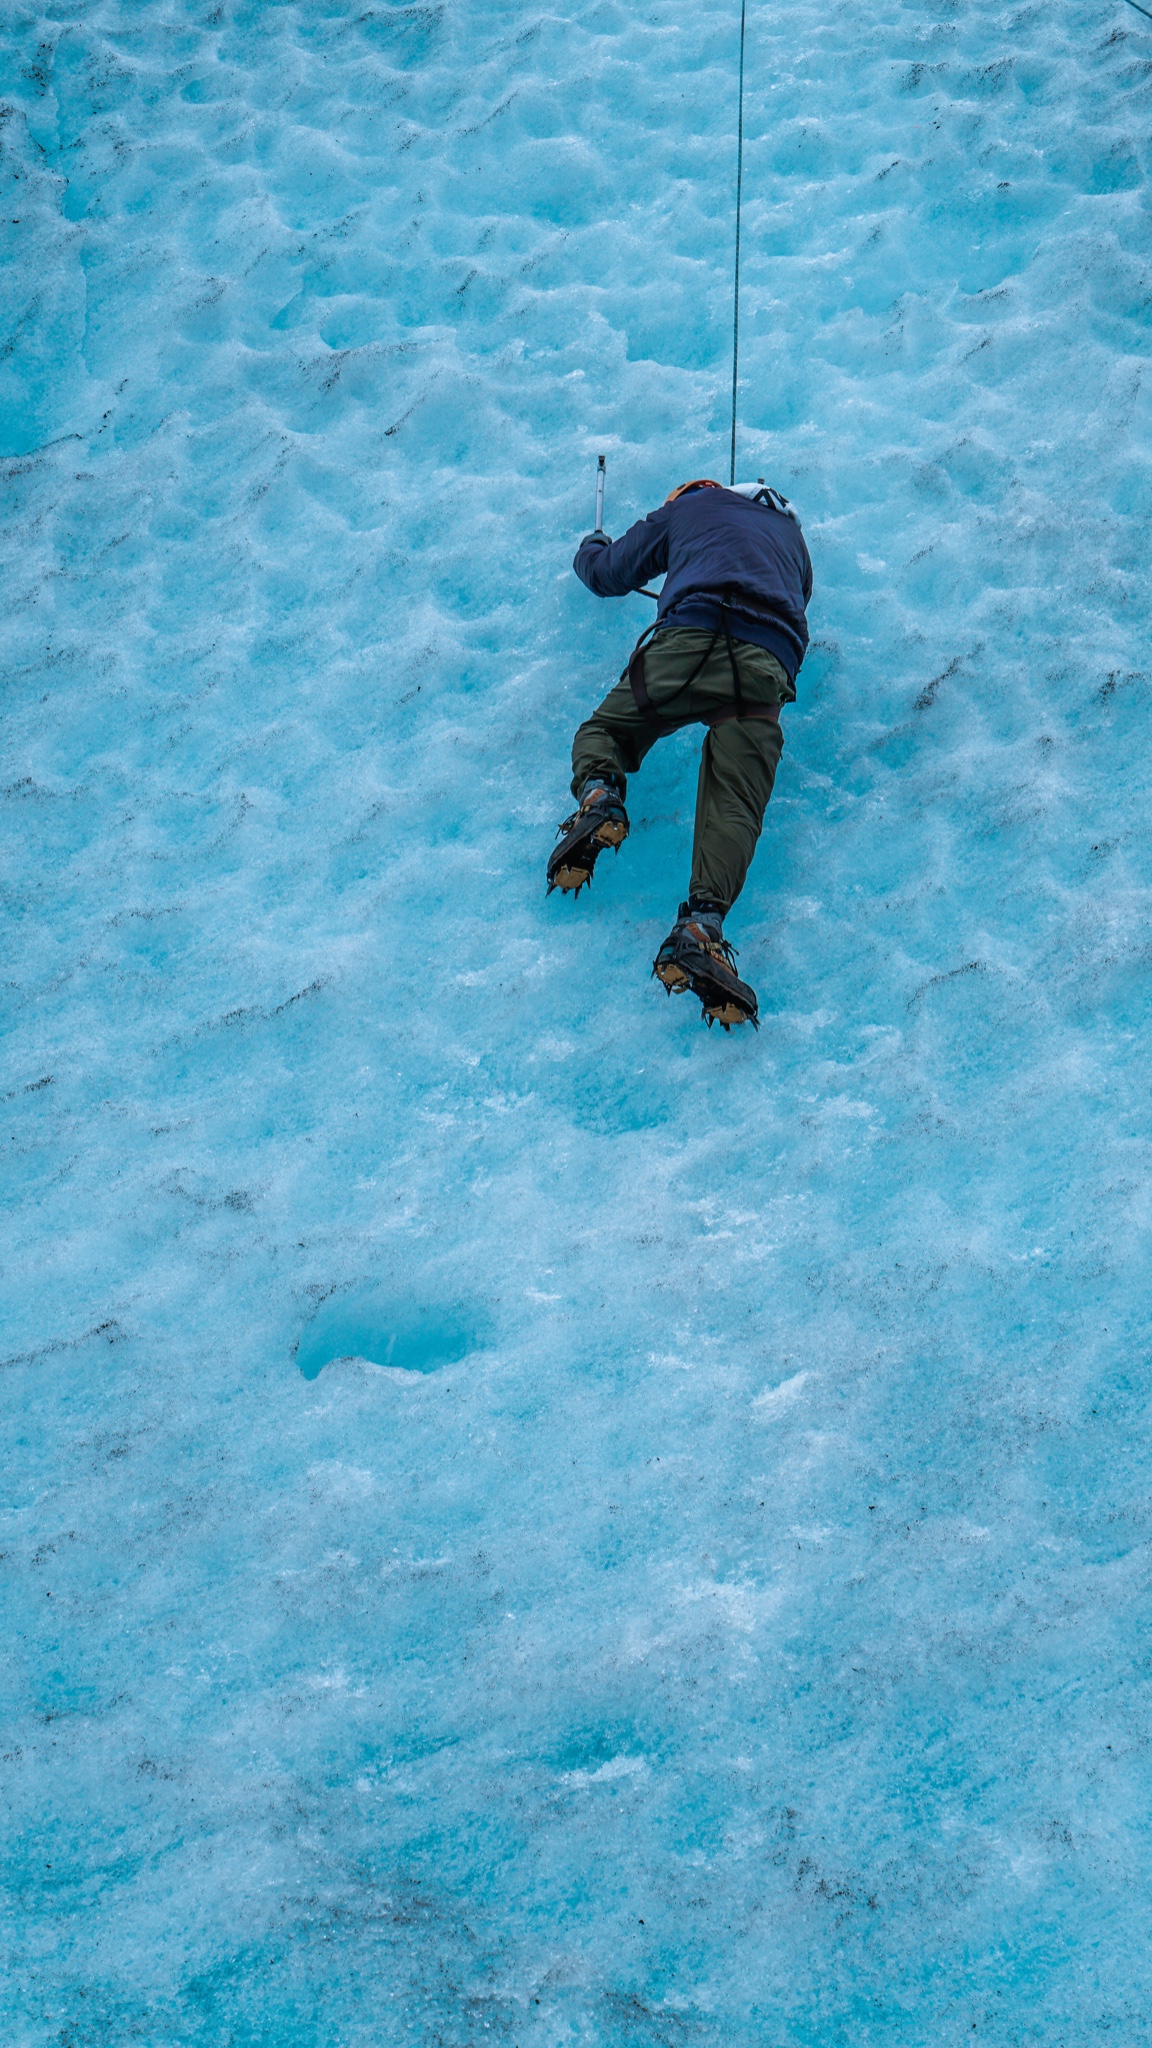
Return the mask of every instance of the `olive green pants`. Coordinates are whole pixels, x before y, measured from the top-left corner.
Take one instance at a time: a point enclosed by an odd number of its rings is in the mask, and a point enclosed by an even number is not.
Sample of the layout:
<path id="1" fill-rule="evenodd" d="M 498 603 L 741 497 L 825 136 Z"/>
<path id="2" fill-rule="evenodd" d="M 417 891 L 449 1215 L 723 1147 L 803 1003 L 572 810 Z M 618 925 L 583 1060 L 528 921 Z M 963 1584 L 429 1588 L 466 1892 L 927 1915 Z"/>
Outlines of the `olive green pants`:
<path id="1" fill-rule="evenodd" d="M 710 633 L 691 629 L 669 629 L 657 634 L 644 653 L 644 682 L 653 712 L 640 711 L 626 675 L 574 735 L 572 790 L 577 795 L 588 776 L 614 774 L 625 793 L 628 774 L 636 772 L 657 738 L 695 722 L 710 726 L 703 745 L 697 792 L 690 896 L 710 900 L 727 910 L 740 894 L 760 834 L 784 741 L 779 719 L 780 704 L 796 695 L 782 664 L 768 651 L 749 642 L 733 642 L 745 715 L 737 716 L 734 683 L 726 641 L 721 633 L 697 678 L 685 689 L 684 684 L 709 646 Z"/>

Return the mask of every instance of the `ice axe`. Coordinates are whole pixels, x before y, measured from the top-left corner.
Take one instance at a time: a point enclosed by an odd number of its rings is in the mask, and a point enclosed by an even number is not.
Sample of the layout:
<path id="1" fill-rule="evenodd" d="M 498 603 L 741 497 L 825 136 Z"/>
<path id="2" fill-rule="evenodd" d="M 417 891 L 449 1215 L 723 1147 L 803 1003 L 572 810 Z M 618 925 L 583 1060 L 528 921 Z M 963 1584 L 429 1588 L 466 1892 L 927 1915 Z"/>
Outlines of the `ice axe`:
<path id="1" fill-rule="evenodd" d="M 594 532 L 598 534 L 604 533 L 603 520 L 603 513 L 606 461 L 605 455 L 599 455 L 597 464 L 595 525 Z M 659 602 L 659 593 L 650 589 L 641 587 L 638 592 Z"/>

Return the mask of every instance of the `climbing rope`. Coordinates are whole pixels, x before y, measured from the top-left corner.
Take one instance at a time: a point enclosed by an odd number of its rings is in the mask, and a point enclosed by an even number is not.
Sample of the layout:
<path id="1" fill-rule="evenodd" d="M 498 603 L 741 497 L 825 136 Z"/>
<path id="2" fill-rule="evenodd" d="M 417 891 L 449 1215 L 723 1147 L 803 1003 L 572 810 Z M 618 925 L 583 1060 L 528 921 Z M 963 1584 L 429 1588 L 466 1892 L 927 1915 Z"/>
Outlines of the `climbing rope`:
<path id="1" fill-rule="evenodd" d="M 744 77 L 746 16 L 747 0 L 741 0 L 738 105 L 738 133 L 733 315 L 732 389 L 730 450 L 730 487 L 735 481 L 738 375 L 742 181 Z M 1152 12 L 1138 0 L 1126 0 L 1128 4 L 1151 21 Z"/>
<path id="2" fill-rule="evenodd" d="M 738 367 L 740 256 L 742 184 L 744 69 L 746 11 L 747 0 L 741 0 L 738 113 L 738 142 L 734 284 L 732 400 L 730 458 L 730 486 L 735 480 Z M 1136 0 L 1130 0 L 1130 4 L 1136 4 Z"/>
<path id="3" fill-rule="evenodd" d="M 735 484 L 739 348 L 739 307 L 741 240 L 744 78 L 747 0 L 741 0 L 739 60 L 736 214 L 733 302 L 732 386 L 730 448 L 730 486 Z M 598 460 L 596 497 L 595 532 L 602 532 L 605 460 L 602 454 Z M 658 597 L 658 593 L 644 590 L 641 594 Z M 1140 0 L 1129 0 L 1129 4 L 1138 6 Z"/>

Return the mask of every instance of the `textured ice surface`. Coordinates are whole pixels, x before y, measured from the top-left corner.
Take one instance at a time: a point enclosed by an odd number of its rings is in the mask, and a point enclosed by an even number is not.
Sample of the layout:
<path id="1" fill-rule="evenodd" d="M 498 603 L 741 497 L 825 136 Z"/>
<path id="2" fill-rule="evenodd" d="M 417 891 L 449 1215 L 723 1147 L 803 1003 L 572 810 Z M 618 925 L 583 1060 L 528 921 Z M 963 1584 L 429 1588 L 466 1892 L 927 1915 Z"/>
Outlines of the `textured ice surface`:
<path id="1" fill-rule="evenodd" d="M 613 678 L 649 606 L 596 603 L 568 570 L 605 449 L 611 530 L 726 457 L 737 5 L 706 0 L 530 6 L 82 0 L 37 11 L 11 0 L 3 15 L 4 794 L 6 1587 L 3 1800 L 9 1842 L 0 2037 L 23 2048 L 391 2048 L 391 2043 L 803 2048 L 1152 2041 L 1149 1639 L 1149 393 L 1151 25 L 1118 5 L 803 1 L 749 12 L 741 473 L 766 475 L 800 505 L 815 564 L 814 638 L 760 855 L 729 928 L 766 1015 L 760 1037 L 710 1035 L 647 974 L 686 877 L 697 740 L 668 741 L 634 785 L 632 839 L 575 907 L 542 891 L 573 725 Z"/>

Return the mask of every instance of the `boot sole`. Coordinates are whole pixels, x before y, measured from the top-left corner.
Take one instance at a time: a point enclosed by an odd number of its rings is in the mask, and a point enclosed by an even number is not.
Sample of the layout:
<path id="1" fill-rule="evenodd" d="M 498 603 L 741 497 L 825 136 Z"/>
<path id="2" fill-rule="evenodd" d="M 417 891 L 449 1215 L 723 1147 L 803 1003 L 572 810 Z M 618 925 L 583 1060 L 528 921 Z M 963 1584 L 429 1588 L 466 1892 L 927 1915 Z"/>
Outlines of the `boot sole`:
<path id="1" fill-rule="evenodd" d="M 562 867 L 553 875 L 551 886 L 559 889 L 562 893 L 579 892 L 581 888 L 591 882 L 592 870 L 586 867 Z"/>
<path id="2" fill-rule="evenodd" d="M 726 1031 L 733 1025 L 756 1021 L 748 1013 L 737 1004 L 728 1003 L 721 1006 L 704 1006 L 703 1014 L 710 1027 L 713 1022 L 720 1023 Z"/>

